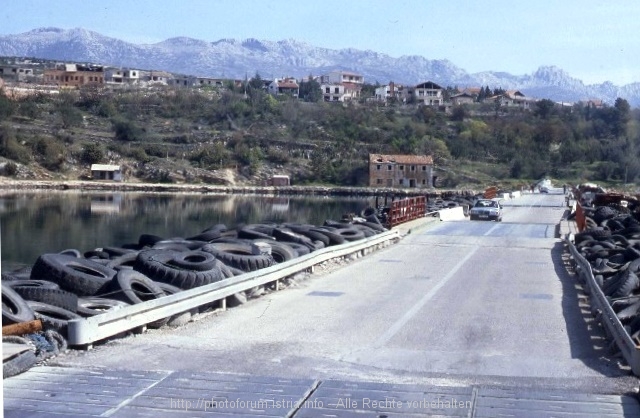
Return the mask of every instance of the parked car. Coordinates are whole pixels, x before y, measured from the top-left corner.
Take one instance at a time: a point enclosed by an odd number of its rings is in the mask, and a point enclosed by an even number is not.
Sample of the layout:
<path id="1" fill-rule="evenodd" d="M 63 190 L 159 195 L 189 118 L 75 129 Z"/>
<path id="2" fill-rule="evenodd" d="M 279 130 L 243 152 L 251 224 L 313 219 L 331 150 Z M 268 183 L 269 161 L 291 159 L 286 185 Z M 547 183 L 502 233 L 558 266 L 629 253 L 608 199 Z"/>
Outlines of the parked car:
<path id="1" fill-rule="evenodd" d="M 502 221 L 502 217 L 503 213 L 502 208 L 498 201 L 486 199 L 479 199 L 469 211 L 470 220 L 491 220 L 499 222 Z"/>

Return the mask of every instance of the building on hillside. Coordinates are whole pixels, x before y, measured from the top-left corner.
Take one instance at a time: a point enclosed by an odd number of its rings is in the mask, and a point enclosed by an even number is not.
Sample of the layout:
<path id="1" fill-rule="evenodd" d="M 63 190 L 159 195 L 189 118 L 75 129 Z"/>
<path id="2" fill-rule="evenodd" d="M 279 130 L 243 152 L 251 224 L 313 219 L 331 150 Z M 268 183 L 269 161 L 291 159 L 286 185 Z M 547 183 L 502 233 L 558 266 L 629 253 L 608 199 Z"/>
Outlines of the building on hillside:
<path id="1" fill-rule="evenodd" d="M 336 84 L 349 83 L 361 85 L 364 84 L 364 79 L 362 75 L 351 72 L 345 71 L 333 71 L 325 75 L 321 76 L 321 83 L 331 84 L 330 83 Z"/>
<path id="2" fill-rule="evenodd" d="M 95 65 L 67 64 L 57 64 L 52 68 L 44 69 L 44 84 L 63 86 L 83 86 L 87 85 L 100 86 L 104 85 L 105 79 L 104 67 Z"/>
<path id="3" fill-rule="evenodd" d="M 335 101 L 342 102 L 359 99 L 361 95 L 362 85 L 364 84 L 364 80 L 363 76 L 352 72 L 342 71 L 334 71 L 320 77 L 320 84 L 324 101 L 333 102 Z"/>
<path id="4" fill-rule="evenodd" d="M 101 164 L 91 164 L 91 171 L 92 179 L 97 180 L 103 180 L 122 181 L 123 179 L 121 167 L 119 165 Z"/>
<path id="5" fill-rule="evenodd" d="M 287 175 L 273 175 L 272 177 L 268 179 L 267 184 L 269 186 L 276 186 L 274 187 L 283 186 L 289 186 L 290 184 L 290 177 Z"/>
<path id="6" fill-rule="evenodd" d="M 412 91 L 411 89 L 405 86 L 397 84 L 391 81 L 388 85 L 379 87 L 375 89 L 375 95 L 374 97 L 376 101 L 385 102 L 395 101 L 401 103 L 406 103 Z"/>
<path id="7" fill-rule="evenodd" d="M 475 99 L 471 94 L 464 92 L 451 96 L 451 98 L 450 98 L 452 105 L 457 106 L 466 104 L 470 104 L 474 103 Z"/>
<path id="8" fill-rule="evenodd" d="M 443 88 L 434 82 L 428 81 L 423 83 L 416 85 L 413 91 L 413 96 L 418 104 L 423 104 L 429 106 L 439 106 L 444 104 Z"/>
<path id="9" fill-rule="evenodd" d="M 604 100 L 596 99 L 588 99 L 590 100 L 581 101 L 578 103 L 585 107 L 593 109 L 600 109 L 604 107 L 605 105 L 603 101 Z"/>
<path id="10" fill-rule="evenodd" d="M 289 78 L 275 79 L 269 84 L 268 88 L 268 92 L 272 95 L 276 96 L 280 95 L 284 95 L 296 98 L 299 96 L 299 86 L 295 78 Z"/>
<path id="11" fill-rule="evenodd" d="M 509 90 L 502 94 L 486 98 L 483 102 L 490 102 L 499 103 L 502 107 L 518 108 L 526 110 L 530 110 L 534 106 L 537 101 L 536 99 L 526 96 L 521 92 L 517 90 Z"/>
<path id="12" fill-rule="evenodd" d="M 31 68 L 13 65 L 6 65 L 4 66 L 0 66 L 0 78 L 5 80 L 7 82 L 27 82 L 34 81 L 36 77 L 33 68 Z"/>
<path id="13" fill-rule="evenodd" d="M 391 155 L 369 154 L 369 187 L 376 187 L 417 188 L 429 188 L 433 187 L 433 157 L 426 155 Z"/>
<path id="14" fill-rule="evenodd" d="M 141 77 L 141 71 L 134 69 L 129 69 L 109 68 L 104 71 L 106 83 L 123 84 L 136 84 L 140 81 Z"/>

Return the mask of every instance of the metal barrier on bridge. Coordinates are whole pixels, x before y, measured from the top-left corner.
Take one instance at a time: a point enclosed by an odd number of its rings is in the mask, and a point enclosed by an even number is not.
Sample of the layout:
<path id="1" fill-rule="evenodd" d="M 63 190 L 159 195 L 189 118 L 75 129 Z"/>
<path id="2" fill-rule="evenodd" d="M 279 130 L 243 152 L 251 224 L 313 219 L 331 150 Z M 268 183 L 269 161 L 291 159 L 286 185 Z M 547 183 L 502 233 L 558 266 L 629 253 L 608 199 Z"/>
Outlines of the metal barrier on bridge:
<path id="1" fill-rule="evenodd" d="M 426 196 L 420 196 L 418 197 L 414 197 L 393 201 L 391 205 L 388 217 L 388 226 L 391 227 L 419 218 L 424 217 L 426 212 Z"/>

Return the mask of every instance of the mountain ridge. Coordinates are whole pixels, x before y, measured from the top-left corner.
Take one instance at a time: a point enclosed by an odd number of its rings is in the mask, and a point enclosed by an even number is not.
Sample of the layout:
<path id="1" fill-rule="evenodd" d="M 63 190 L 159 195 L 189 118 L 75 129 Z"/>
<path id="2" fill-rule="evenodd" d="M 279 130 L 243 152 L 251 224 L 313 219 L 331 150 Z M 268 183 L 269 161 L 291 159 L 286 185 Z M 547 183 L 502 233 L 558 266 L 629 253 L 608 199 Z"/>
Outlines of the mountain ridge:
<path id="1" fill-rule="evenodd" d="M 471 87 L 489 86 L 493 88 L 517 89 L 529 96 L 567 102 L 591 99 L 600 99 L 611 104 L 619 97 L 626 99 L 633 106 L 640 106 L 640 82 L 617 86 L 610 82 L 588 85 L 555 66 L 541 66 L 531 74 L 515 75 L 502 71 L 489 71 L 469 73 L 447 59 L 431 60 L 419 55 L 405 55 L 398 57 L 370 50 L 359 50 L 354 48 L 334 49 L 319 47 L 293 39 L 273 41 L 250 38 L 241 40 L 226 38 L 211 42 L 183 36 L 174 37 L 155 43 L 131 43 L 82 28 L 66 29 L 42 27 L 27 32 L 0 37 L 0 56 L 18 56 L 97 63 L 110 66 L 160 70 L 198 76 L 240 78 L 258 73 L 265 78 L 288 76 L 304 77 L 310 74 L 318 75 L 336 69 L 351 70 L 362 74 L 367 82 L 385 84 L 392 80 L 397 84 L 416 84 L 426 81 L 432 81 L 445 86 Z"/>

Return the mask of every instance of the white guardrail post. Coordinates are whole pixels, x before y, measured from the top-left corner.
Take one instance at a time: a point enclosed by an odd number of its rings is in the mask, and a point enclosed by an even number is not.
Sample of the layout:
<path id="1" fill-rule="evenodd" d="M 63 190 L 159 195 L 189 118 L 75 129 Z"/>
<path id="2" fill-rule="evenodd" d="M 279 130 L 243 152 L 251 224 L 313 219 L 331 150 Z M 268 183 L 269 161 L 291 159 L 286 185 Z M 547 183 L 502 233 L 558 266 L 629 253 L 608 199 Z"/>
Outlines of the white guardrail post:
<path id="1" fill-rule="evenodd" d="M 317 264 L 336 258 L 359 252 L 365 255 L 370 248 L 400 237 L 398 230 L 390 230 L 366 239 L 328 247 L 274 266 L 237 276 L 196 288 L 183 291 L 175 294 L 133 305 L 88 318 L 70 320 L 68 324 L 68 345 L 73 346 L 85 346 L 118 334 L 144 326 L 154 321 L 187 311 L 202 305 L 223 299 L 236 293 L 264 284 L 274 282 L 310 268 Z"/>
<path id="2" fill-rule="evenodd" d="M 566 241 L 572 256 L 576 262 L 577 266 L 578 274 L 582 276 L 589 290 L 591 307 L 592 312 L 599 311 L 602 324 L 608 330 L 634 374 L 640 377 L 640 352 L 637 346 L 624 328 L 600 287 L 596 283 L 590 263 L 581 255 L 567 236 Z"/>

